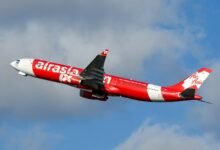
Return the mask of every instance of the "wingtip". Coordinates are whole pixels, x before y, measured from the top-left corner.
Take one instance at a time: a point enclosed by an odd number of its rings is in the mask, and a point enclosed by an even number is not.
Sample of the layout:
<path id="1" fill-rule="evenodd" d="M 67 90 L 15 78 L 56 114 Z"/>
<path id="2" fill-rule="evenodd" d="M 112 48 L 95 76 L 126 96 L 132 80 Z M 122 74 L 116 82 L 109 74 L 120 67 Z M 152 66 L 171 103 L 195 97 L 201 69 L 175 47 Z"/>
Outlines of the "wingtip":
<path id="1" fill-rule="evenodd" d="M 106 49 L 99 54 L 102 56 L 107 56 L 109 52 L 109 49 Z"/>

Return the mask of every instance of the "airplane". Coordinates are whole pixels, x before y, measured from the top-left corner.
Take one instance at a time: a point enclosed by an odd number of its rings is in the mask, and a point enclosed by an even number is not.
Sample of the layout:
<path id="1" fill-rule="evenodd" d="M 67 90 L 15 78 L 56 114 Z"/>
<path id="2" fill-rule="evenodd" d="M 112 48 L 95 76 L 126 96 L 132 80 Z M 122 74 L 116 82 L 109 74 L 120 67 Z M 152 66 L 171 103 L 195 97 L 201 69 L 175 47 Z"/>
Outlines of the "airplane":
<path id="1" fill-rule="evenodd" d="M 210 74 L 211 74 L 212 70 L 208 68 L 202 68 L 187 78 L 183 80 L 178 83 L 171 86 L 160 86 L 116 76 L 105 73 L 104 64 L 109 51 L 110 50 L 106 49 L 99 54 L 98 54 L 88 66 L 84 69 L 43 60 L 39 59 L 19 59 L 15 61 L 11 62 L 11 66 L 18 71 L 18 74 L 25 76 L 29 76 L 42 79 L 56 82 L 65 84 L 80 89 L 80 96 L 92 100 L 96 100 L 105 101 L 111 96 L 118 96 L 132 99 L 141 101 L 152 102 L 175 102 L 192 100 L 203 101 L 201 96 L 197 95 L 196 93 L 200 87 Z"/>

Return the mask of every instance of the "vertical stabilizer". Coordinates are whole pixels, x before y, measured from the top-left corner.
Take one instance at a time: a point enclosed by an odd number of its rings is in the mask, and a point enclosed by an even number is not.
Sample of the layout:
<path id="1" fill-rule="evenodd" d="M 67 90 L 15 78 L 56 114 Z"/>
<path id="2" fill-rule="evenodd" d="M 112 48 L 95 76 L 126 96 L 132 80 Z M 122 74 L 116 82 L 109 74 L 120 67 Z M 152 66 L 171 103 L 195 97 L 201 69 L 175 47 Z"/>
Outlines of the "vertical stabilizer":
<path id="1" fill-rule="evenodd" d="M 174 89 L 181 92 L 182 91 L 186 90 L 187 89 L 194 89 L 195 91 L 195 92 L 200 88 L 203 83 L 208 77 L 211 74 L 212 70 L 208 68 L 202 68 L 200 69 L 195 73 L 190 76 L 184 80 L 183 80 L 180 82 L 174 85 L 169 87 L 170 88 Z"/>

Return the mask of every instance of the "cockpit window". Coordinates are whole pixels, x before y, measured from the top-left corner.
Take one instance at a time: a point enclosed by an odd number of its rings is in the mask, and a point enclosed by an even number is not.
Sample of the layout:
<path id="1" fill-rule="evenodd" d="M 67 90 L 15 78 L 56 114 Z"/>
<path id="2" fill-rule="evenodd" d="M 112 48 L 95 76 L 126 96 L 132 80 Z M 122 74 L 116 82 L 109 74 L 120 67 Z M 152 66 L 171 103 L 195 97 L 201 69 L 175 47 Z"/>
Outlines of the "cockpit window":
<path id="1" fill-rule="evenodd" d="M 16 64 L 19 64 L 20 60 L 16 60 Z"/>

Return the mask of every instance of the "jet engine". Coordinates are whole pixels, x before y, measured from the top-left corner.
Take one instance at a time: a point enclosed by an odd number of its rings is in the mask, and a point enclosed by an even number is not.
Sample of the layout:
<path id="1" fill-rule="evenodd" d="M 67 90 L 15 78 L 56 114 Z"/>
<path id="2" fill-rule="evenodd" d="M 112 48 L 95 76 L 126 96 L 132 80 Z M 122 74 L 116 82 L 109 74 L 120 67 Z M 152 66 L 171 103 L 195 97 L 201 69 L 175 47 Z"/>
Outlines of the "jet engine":
<path id="1" fill-rule="evenodd" d="M 81 97 L 93 100 L 95 100 L 105 101 L 109 98 L 105 95 L 107 94 L 102 93 L 98 92 L 100 93 L 92 91 L 90 91 L 80 90 L 80 95 Z"/>

